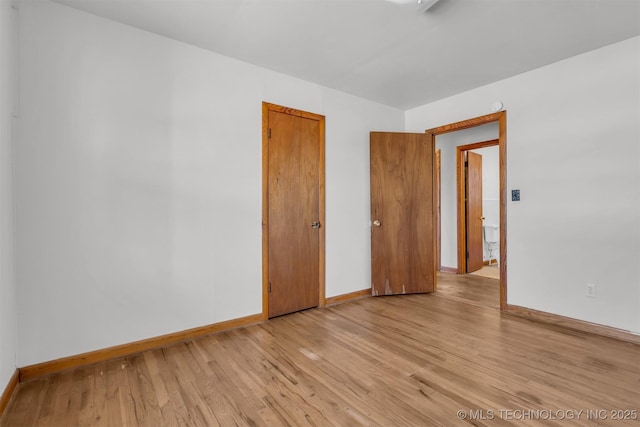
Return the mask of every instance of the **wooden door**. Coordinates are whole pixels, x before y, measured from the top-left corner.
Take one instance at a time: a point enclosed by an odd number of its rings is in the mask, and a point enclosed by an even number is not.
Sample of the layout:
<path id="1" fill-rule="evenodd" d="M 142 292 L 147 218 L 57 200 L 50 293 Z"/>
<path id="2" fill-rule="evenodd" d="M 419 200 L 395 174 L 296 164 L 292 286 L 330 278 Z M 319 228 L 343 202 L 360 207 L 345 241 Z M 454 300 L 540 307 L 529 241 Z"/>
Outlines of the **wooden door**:
<path id="1" fill-rule="evenodd" d="M 371 213 L 372 227 L 371 231 L 372 271 L 372 296 L 385 295 L 433 292 L 435 287 L 435 235 L 434 176 L 434 143 L 431 135 L 419 134 L 372 132 L 370 136 L 370 153 Z"/>
<path id="2" fill-rule="evenodd" d="M 439 149 L 435 151 L 435 159 L 436 167 L 435 180 L 436 202 L 436 267 L 437 271 L 440 271 L 442 266 L 441 261 L 441 199 L 441 150 Z"/>
<path id="3" fill-rule="evenodd" d="M 268 113 L 268 164 L 268 196 L 267 200 L 268 246 L 268 298 L 268 318 L 318 306 L 320 298 L 320 272 L 321 194 L 321 141 L 323 137 L 324 118 L 306 113 L 307 117 L 291 114 L 291 110 L 284 109 L 280 111 L 271 109 Z"/>
<path id="4" fill-rule="evenodd" d="M 467 272 L 472 272 L 483 268 L 483 218 L 482 195 L 482 156 L 467 150 L 466 173 L 466 220 L 467 252 Z"/>

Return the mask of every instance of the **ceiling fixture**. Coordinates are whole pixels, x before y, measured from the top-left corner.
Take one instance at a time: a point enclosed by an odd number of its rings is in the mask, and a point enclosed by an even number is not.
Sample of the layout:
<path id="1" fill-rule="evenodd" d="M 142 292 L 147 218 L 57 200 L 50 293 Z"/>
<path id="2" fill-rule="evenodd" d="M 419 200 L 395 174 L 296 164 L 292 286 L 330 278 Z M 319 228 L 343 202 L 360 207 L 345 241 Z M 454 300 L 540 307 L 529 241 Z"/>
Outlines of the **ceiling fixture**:
<path id="1" fill-rule="evenodd" d="M 417 5 L 422 12 L 425 12 L 432 8 L 439 0 L 387 0 L 387 1 L 402 5 Z"/>

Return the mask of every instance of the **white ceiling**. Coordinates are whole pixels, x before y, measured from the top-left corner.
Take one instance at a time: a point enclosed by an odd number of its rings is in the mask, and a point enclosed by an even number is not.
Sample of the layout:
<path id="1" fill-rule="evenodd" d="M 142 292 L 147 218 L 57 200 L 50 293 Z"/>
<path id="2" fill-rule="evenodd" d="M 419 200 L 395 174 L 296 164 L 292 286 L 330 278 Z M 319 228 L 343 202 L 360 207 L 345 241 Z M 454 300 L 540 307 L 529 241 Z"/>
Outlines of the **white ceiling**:
<path id="1" fill-rule="evenodd" d="M 640 34 L 640 0 L 442 0 L 429 11 L 421 14 L 416 4 L 403 5 L 383 0 L 53 0 L 63 4 L 267 68 L 397 108 L 407 109 L 496 81 Z"/>

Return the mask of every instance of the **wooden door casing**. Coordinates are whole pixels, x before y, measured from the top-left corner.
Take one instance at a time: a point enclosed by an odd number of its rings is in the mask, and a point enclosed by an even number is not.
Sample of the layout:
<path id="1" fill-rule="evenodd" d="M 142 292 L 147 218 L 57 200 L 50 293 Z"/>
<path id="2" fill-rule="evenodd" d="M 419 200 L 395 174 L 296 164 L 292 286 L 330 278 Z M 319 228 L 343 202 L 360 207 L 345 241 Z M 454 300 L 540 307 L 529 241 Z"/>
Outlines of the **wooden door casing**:
<path id="1" fill-rule="evenodd" d="M 483 250 L 483 207 L 482 202 L 483 198 L 482 193 L 482 156 L 471 151 L 466 151 L 466 218 L 467 258 L 467 273 L 473 272 L 482 268 L 484 263 Z"/>
<path id="2" fill-rule="evenodd" d="M 269 318 L 321 305 L 323 301 L 324 260 L 323 229 L 312 226 L 315 222 L 324 225 L 323 192 L 323 151 L 324 117 L 267 104 L 266 185 L 266 211 L 263 215 L 266 228 L 266 254 L 263 247 L 263 267 L 266 271 L 266 305 L 263 297 L 263 307 Z"/>
<path id="3" fill-rule="evenodd" d="M 385 295 L 433 292 L 435 287 L 435 255 L 434 148 L 433 138 L 425 134 L 370 132 L 370 146 L 371 218 L 372 296 Z"/>
<path id="4" fill-rule="evenodd" d="M 500 259 L 499 263 L 500 267 L 500 310 L 504 311 L 508 311 L 507 296 L 507 260 L 508 256 L 507 251 L 507 227 L 506 196 L 507 190 L 506 186 L 507 166 L 507 111 L 500 111 L 493 113 L 460 121 L 425 130 L 425 133 L 434 137 L 452 132 L 471 128 L 495 122 L 498 124 L 498 137 L 497 144 L 499 147 L 499 154 L 500 210 Z M 461 245 L 460 238 L 461 233 L 464 233 L 464 222 L 461 227 L 460 220 L 458 223 L 458 249 Z M 458 219 L 464 210 L 458 202 Z M 463 272 L 459 264 L 458 269 L 459 274 Z M 458 201 L 460 201 L 460 196 L 458 193 Z M 458 258 L 460 264 L 460 254 Z"/>

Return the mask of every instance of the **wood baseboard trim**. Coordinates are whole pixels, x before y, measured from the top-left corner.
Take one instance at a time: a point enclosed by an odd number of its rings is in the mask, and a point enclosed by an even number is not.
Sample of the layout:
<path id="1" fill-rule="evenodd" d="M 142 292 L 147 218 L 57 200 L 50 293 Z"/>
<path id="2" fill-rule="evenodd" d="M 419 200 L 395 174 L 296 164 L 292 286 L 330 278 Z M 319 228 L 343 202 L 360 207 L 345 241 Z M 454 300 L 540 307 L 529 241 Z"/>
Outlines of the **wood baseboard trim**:
<path id="1" fill-rule="evenodd" d="M 442 266 L 440 268 L 440 272 L 450 273 L 454 273 L 457 274 L 458 272 L 457 268 Z"/>
<path id="2" fill-rule="evenodd" d="M 17 368 L 11 377 L 4 390 L 0 398 L 0 417 L 1 417 L 5 409 L 10 401 L 17 386 L 19 381 L 19 372 Z"/>
<path id="3" fill-rule="evenodd" d="M 507 309 L 503 313 L 516 316 L 530 320 L 539 322 L 548 323 L 565 328 L 602 336 L 638 345 L 640 345 L 640 335 L 624 330 L 558 315 L 552 313 L 544 312 L 516 305 L 507 305 Z"/>
<path id="4" fill-rule="evenodd" d="M 339 304 L 342 303 L 369 296 L 371 296 L 371 288 L 349 293 L 343 294 L 328 298 L 325 300 L 326 306 Z"/>
<path id="5" fill-rule="evenodd" d="M 195 328 L 151 338 L 80 354 L 19 368 L 19 381 L 21 382 L 62 371 L 134 354 L 157 348 L 169 346 L 186 340 L 214 333 L 259 323 L 263 321 L 263 315 L 261 313 Z"/>
<path id="6" fill-rule="evenodd" d="M 485 260 L 483 263 L 483 265 L 487 266 L 490 265 L 497 265 L 498 263 L 498 261 L 494 258 L 495 259 Z"/>

